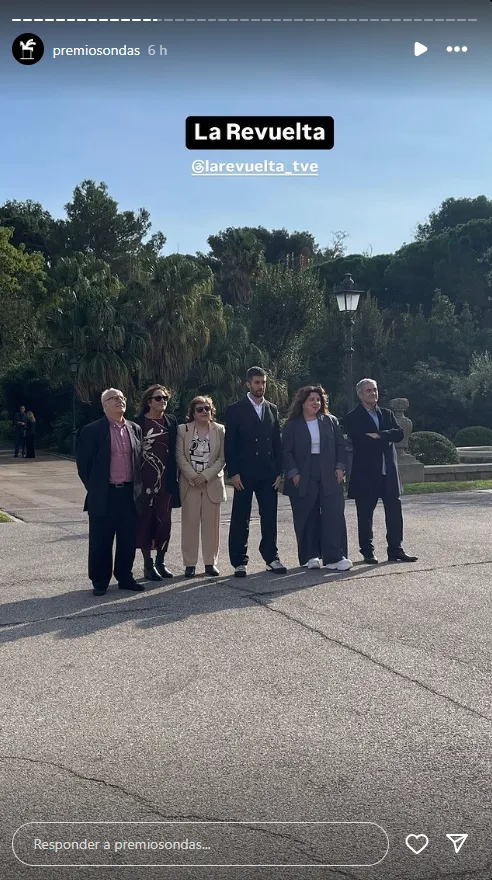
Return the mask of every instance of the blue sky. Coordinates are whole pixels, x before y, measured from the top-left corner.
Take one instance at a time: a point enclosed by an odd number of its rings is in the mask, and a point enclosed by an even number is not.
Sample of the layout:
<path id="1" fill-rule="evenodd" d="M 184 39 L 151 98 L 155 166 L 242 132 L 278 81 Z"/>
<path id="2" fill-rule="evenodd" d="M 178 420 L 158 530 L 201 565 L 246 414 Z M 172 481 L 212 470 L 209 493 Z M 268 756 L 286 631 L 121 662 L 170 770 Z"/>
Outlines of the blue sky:
<path id="1" fill-rule="evenodd" d="M 157 74 L 148 59 L 98 67 L 91 58 L 58 63 L 47 57 L 35 69 L 17 66 L 0 87 L 4 113 L 9 122 L 0 133 L 1 200 L 32 198 L 58 218 L 75 185 L 85 178 L 104 180 L 122 209 L 148 208 L 155 230 L 161 229 L 167 237 L 165 253 L 207 251 L 207 237 L 229 226 L 253 225 L 311 231 L 321 245 L 329 244 L 333 230 L 345 230 L 349 253 L 369 249 L 376 253 L 390 252 L 412 239 L 414 227 L 449 196 L 475 196 L 488 191 L 492 129 L 490 102 L 476 59 L 445 58 L 445 37 L 425 37 L 435 52 L 416 60 L 410 50 L 417 33 L 399 31 L 394 41 L 377 45 L 345 43 L 306 42 L 295 56 L 292 39 L 232 45 L 234 41 L 201 43 L 201 52 L 172 51 Z M 190 152 L 184 148 L 184 120 L 187 115 L 233 114 L 258 115 L 331 114 L 335 119 L 335 148 L 329 151 Z M 321 176 L 311 179 L 205 179 L 190 177 L 193 158 L 234 161 L 263 159 L 317 161 Z M 56 34 L 56 42 L 67 45 L 89 41 L 92 45 L 139 44 L 120 33 L 118 38 L 71 40 Z M 47 56 L 51 45 L 45 38 Z"/>

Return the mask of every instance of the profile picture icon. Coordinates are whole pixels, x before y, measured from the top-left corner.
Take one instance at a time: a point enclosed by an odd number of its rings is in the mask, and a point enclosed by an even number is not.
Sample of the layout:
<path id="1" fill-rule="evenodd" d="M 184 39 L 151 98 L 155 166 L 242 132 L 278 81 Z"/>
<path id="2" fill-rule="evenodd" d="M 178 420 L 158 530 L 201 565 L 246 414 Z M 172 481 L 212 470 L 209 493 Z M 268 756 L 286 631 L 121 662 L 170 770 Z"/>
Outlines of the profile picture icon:
<path id="1" fill-rule="evenodd" d="M 44 45 L 41 39 L 36 35 L 27 33 L 19 36 L 14 40 L 12 47 L 12 52 L 15 59 L 20 63 L 26 65 L 31 65 L 40 61 L 44 53 Z"/>

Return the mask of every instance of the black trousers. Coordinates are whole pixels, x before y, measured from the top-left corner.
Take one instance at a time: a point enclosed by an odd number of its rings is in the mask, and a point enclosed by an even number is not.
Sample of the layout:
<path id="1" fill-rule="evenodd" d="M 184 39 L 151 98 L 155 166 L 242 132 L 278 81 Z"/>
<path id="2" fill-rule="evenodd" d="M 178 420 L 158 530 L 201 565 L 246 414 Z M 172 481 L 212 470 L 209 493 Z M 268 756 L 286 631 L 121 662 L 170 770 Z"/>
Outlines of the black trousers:
<path id="1" fill-rule="evenodd" d="M 260 554 L 267 564 L 278 557 L 277 538 L 277 520 L 278 492 L 273 487 L 274 479 L 268 480 L 249 480 L 242 477 L 243 490 L 234 490 L 233 502 L 229 534 L 229 553 L 231 565 L 235 568 L 240 565 L 247 565 L 249 560 L 247 552 L 252 501 L 254 493 L 258 502 L 261 530 L 261 541 L 259 547 Z"/>
<path id="2" fill-rule="evenodd" d="M 133 483 L 125 483 L 122 488 L 109 488 L 107 512 L 105 516 L 89 516 L 89 554 L 88 567 L 89 579 L 96 585 L 108 586 L 113 573 L 120 585 L 132 580 L 132 569 L 136 553 L 137 513 L 133 497 Z M 116 535 L 116 549 L 113 569 L 113 543 Z"/>
<path id="3" fill-rule="evenodd" d="M 18 458 L 19 448 L 23 457 L 25 456 L 26 452 L 26 435 L 22 434 L 16 433 L 15 438 L 15 444 L 14 455 Z"/>
<path id="4" fill-rule="evenodd" d="M 347 534 L 344 513 L 344 499 L 342 486 L 338 487 L 339 491 L 329 495 L 324 495 L 323 489 L 319 454 L 315 454 L 311 456 L 310 473 L 310 480 L 306 496 L 300 498 L 294 494 L 290 498 L 298 547 L 298 556 L 300 565 L 305 565 L 310 559 L 321 558 L 324 565 L 337 562 L 348 553 L 347 544 Z"/>
<path id="5" fill-rule="evenodd" d="M 35 458 L 35 439 L 33 435 L 27 435 L 26 439 L 26 443 L 25 450 L 26 450 L 25 455 L 26 458 Z"/>
<path id="6" fill-rule="evenodd" d="M 387 533 L 386 534 L 388 552 L 394 552 L 401 547 L 403 539 L 403 522 L 401 502 L 399 496 L 393 491 L 388 493 L 387 484 L 387 477 L 382 475 L 381 480 L 380 494 L 373 494 L 356 498 L 359 544 L 362 555 L 370 556 L 374 553 L 373 532 L 373 515 L 379 498 L 383 500 Z"/>

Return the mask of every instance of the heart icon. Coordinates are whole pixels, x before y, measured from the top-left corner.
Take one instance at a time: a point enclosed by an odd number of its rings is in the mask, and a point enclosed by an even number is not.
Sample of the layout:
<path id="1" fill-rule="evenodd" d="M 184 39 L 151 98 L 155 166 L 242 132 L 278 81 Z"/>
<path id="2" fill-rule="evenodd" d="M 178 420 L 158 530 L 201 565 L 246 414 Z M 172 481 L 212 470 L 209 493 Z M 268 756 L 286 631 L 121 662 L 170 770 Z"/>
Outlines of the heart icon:
<path id="1" fill-rule="evenodd" d="M 418 855 L 425 850 L 429 843 L 429 838 L 424 834 L 411 834 L 406 837 L 405 841 L 406 845 L 414 854 Z"/>

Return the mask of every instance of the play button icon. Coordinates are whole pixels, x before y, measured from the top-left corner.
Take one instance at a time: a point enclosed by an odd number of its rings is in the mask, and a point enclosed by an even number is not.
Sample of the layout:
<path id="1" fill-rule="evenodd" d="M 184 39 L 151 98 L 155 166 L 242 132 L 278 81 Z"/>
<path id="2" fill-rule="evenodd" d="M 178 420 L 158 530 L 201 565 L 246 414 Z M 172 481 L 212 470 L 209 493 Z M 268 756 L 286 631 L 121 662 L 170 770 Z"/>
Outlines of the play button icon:
<path id="1" fill-rule="evenodd" d="M 415 42 L 414 45 L 414 56 L 418 56 L 428 51 L 428 47 L 427 47 L 419 42 Z"/>

